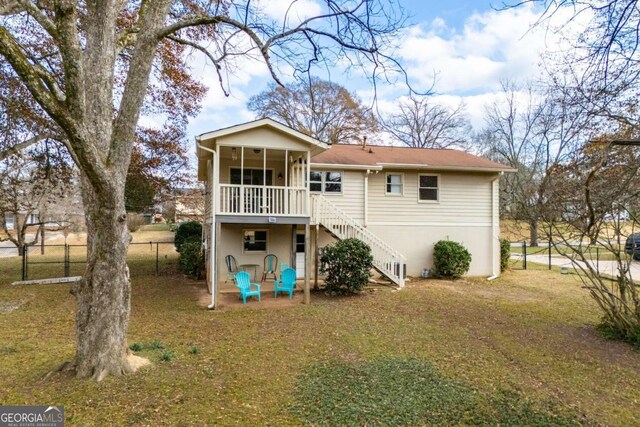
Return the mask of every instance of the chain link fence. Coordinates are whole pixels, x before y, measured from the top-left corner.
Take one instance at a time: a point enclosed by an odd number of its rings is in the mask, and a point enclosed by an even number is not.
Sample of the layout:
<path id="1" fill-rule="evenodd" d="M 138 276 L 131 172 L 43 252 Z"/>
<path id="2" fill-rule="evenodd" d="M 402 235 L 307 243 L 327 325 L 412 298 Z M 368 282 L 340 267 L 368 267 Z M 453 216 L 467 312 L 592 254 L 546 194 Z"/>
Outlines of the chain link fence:
<path id="1" fill-rule="evenodd" d="M 86 267 L 87 255 L 87 245 L 69 244 L 46 244 L 35 246 L 25 246 L 21 252 L 15 247 L 0 247 L 0 277 L 14 281 L 79 276 L 83 274 Z M 175 249 L 174 242 L 157 241 L 130 243 L 127 259 L 131 277 L 137 277 L 153 275 L 170 275 L 178 272 L 178 254 Z"/>
<path id="2" fill-rule="evenodd" d="M 542 243 L 537 246 L 531 246 L 525 241 L 520 242 L 511 242 L 510 247 L 511 253 L 509 263 L 509 267 L 514 270 L 543 269 L 547 269 L 551 270 L 553 266 L 560 266 L 569 265 L 570 261 L 562 254 L 571 254 L 573 249 L 567 245 L 555 244 L 551 242 L 546 242 Z M 611 260 L 613 255 L 609 249 L 596 245 L 581 245 L 580 249 L 585 255 L 588 261 L 599 271 L 601 263 L 606 262 Z"/>

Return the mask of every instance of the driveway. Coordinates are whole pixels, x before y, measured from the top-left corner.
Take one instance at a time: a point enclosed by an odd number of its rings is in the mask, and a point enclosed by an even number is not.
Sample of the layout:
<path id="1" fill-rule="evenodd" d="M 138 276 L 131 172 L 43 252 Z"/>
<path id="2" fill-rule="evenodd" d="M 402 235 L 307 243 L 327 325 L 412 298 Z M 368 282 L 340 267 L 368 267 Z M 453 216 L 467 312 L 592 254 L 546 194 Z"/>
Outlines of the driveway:
<path id="1" fill-rule="evenodd" d="M 618 274 L 618 266 L 615 260 L 600 260 L 597 264 L 594 259 L 592 266 L 599 271 L 600 274 L 612 277 L 616 277 Z M 565 266 L 573 268 L 572 263 L 568 258 L 556 255 L 551 257 L 551 264 L 557 266 Z M 527 261 L 548 265 L 549 261 L 548 255 L 527 255 Z M 636 261 L 631 261 L 630 269 L 632 278 L 636 280 L 640 279 L 640 262 Z M 519 255 L 512 255 L 512 258 L 520 259 L 522 257 Z"/>

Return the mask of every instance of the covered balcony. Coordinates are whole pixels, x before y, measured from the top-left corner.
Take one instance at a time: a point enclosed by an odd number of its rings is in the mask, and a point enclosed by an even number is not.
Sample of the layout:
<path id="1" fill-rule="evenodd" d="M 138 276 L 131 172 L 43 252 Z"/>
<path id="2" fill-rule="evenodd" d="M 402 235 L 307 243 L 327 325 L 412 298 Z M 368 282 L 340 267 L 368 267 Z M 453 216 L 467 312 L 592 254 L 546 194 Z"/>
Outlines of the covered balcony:
<path id="1" fill-rule="evenodd" d="M 220 146 L 218 151 L 219 155 L 219 167 L 213 169 L 218 176 L 214 177 L 215 187 L 214 203 L 216 215 L 308 217 L 310 212 L 308 181 L 310 152 L 285 149 L 278 149 L 256 146 Z"/>

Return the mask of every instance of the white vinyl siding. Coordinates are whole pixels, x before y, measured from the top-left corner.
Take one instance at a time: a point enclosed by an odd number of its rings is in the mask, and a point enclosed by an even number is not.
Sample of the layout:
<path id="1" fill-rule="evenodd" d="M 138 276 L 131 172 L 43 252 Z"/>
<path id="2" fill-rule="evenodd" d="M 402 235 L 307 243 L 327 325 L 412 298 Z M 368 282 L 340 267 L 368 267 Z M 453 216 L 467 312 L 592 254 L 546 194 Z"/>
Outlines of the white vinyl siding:
<path id="1" fill-rule="evenodd" d="M 487 224 L 491 224 L 491 180 L 493 176 L 489 174 L 457 173 L 444 172 L 430 175 L 438 175 L 438 202 L 423 203 L 419 201 L 419 188 L 418 181 L 420 173 L 404 171 L 404 197 L 387 197 L 386 192 L 386 174 L 373 174 L 369 176 L 369 185 L 368 194 L 369 198 L 368 221 L 372 224 L 410 223 L 415 224 Z"/>
<path id="2" fill-rule="evenodd" d="M 364 219 L 364 171 L 348 171 L 341 171 L 342 175 L 342 193 L 327 193 L 331 202 L 354 219 L 361 223 Z M 325 172 L 323 171 L 317 170 L 317 172 Z M 313 180 L 310 182 L 313 184 Z"/>

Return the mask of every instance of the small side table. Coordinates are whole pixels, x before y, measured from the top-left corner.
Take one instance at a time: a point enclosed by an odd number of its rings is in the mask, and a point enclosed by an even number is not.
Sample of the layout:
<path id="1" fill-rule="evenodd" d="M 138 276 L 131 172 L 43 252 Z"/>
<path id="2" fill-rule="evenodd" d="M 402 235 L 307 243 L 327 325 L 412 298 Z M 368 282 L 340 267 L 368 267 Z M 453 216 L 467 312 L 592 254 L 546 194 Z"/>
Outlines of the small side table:
<path id="1" fill-rule="evenodd" d="M 256 281 L 257 273 L 257 268 L 261 265 L 257 264 L 242 264 L 238 266 L 239 269 L 243 271 L 247 271 L 248 269 L 253 268 L 254 272 L 252 281 L 253 279 L 254 283 Z"/>

